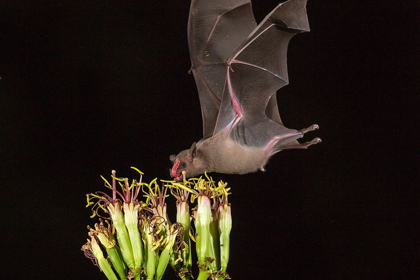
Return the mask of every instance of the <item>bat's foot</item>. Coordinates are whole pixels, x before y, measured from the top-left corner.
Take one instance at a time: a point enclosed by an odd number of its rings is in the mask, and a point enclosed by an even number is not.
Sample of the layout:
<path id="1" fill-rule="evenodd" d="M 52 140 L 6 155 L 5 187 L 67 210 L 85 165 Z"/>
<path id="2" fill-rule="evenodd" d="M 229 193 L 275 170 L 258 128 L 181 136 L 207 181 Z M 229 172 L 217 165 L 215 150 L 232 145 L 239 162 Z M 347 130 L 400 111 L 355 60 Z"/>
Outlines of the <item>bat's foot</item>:
<path id="1" fill-rule="evenodd" d="M 322 142 L 322 140 L 318 137 L 317 137 L 312 140 L 304 143 L 299 143 L 298 141 L 294 141 L 280 148 L 279 150 L 283 150 L 298 149 L 307 149 L 308 147 Z"/>
<path id="2" fill-rule="evenodd" d="M 265 169 L 264 166 L 261 166 L 259 169 L 260 171 L 265 172 L 267 171 Z"/>
<path id="3" fill-rule="evenodd" d="M 305 133 L 312 131 L 320 129 L 318 128 L 320 127 L 316 124 L 311 125 L 310 127 L 299 130 L 299 132 L 303 133 L 301 134 L 307 134 Z"/>
<path id="4" fill-rule="evenodd" d="M 299 145 L 304 146 L 305 149 L 310 146 L 313 145 L 317 144 L 322 142 L 321 138 L 317 137 L 312 140 L 301 144 Z"/>

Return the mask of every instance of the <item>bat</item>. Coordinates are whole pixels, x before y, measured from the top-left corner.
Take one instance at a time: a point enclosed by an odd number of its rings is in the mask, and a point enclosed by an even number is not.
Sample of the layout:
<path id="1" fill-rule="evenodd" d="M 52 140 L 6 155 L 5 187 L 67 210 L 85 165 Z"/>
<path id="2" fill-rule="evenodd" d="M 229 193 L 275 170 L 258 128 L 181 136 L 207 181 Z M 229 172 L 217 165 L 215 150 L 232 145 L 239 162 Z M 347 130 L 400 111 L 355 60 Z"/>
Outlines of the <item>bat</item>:
<path id="1" fill-rule="evenodd" d="M 188 43 L 193 73 L 198 91 L 202 114 L 203 126 L 203 138 L 192 144 L 191 148 L 169 157 L 173 164 L 170 175 L 179 181 L 184 170 L 186 177 L 192 177 L 206 172 L 214 172 L 232 174 L 244 174 L 263 170 L 270 157 L 280 151 L 290 149 L 304 149 L 322 141 L 318 137 L 308 142 L 302 143 L 296 141 L 306 133 L 320 128 L 315 124 L 305 129 L 297 130 L 287 128 L 283 125 L 278 108 L 276 94 L 277 90 L 288 84 L 287 61 L 287 49 L 290 40 L 295 34 L 310 31 L 306 10 L 306 0 L 290 0 L 280 4 L 257 26 L 253 13 L 250 0 L 192 0 L 188 23 Z"/>

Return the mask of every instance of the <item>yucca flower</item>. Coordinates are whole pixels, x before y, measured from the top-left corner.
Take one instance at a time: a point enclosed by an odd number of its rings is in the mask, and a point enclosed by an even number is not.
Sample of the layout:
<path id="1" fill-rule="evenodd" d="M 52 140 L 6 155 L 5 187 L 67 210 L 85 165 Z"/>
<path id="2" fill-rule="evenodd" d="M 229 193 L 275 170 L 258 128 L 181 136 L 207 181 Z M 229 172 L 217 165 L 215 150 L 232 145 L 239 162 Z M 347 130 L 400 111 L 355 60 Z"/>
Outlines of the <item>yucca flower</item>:
<path id="1" fill-rule="evenodd" d="M 128 179 L 120 179 L 116 178 L 116 171 L 112 170 L 112 186 L 103 176 L 102 178 L 105 182 L 105 187 L 106 187 L 112 190 L 112 197 L 103 192 L 97 192 L 94 194 L 90 194 L 90 197 L 98 199 L 98 201 L 93 208 L 94 214 L 100 216 L 98 210 L 100 209 L 109 214 L 114 226 L 116 230 L 117 238 L 124 261 L 129 268 L 132 275 L 139 275 L 143 261 L 143 249 L 139 231 L 138 230 L 138 212 L 141 204 L 136 200 L 141 188 L 141 177 L 142 173 L 136 169 L 140 174 L 140 182 L 133 181 L 131 187 L 128 183 Z M 122 191 L 117 190 L 117 181 L 118 179 Z M 91 205 L 90 199 L 88 194 L 88 206 Z M 123 200 L 123 206 L 117 196 L 117 195 Z"/>
<path id="2" fill-rule="evenodd" d="M 156 279 L 159 280 L 161 279 L 165 271 L 170 259 L 171 254 L 178 252 L 180 252 L 179 248 L 182 244 L 184 235 L 184 229 L 181 223 L 174 223 L 170 228 L 166 237 L 162 245 L 164 248 L 160 256 L 158 265 L 157 270 Z M 178 261 L 182 261 L 182 257 L 178 253 L 179 257 L 176 261 L 175 259 L 175 265 Z M 178 242 L 176 242 L 177 240 L 178 238 Z M 174 251 L 174 247 L 176 248 Z"/>
<path id="3" fill-rule="evenodd" d="M 230 234 L 232 227 L 232 223 L 231 206 L 228 202 L 228 189 L 223 188 L 223 193 L 220 199 L 220 204 L 218 208 L 218 228 L 220 236 L 220 259 L 221 271 L 226 274 L 226 271 L 229 259 L 230 239 Z"/>
<path id="4" fill-rule="evenodd" d="M 124 196 L 124 201 L 123 205 L 124 213 L 124 219 L 129 235 L 133 254 L 134 262 L 134 267 L 132 270 L 133 275 L 139 275 L 141 271 L 141 267 L 143 263 L 143 246 L 139 230 L 139 216 L 138 214 L 141 207 L 145 207 L 144 203 L 137 200 L 142 184 L 142 175 L 143 173 L 137 170 L 140 174 L 139 182 L 133 181 L 130 187 L 127 178 L 120 180 L 124 182 L 121 184 L 122 192 Z M 114 172 L 113 181 L 113 189 L 115 182 L 116 178 Z"/>
<path id="5" fill-rule="evenodd" d="M 120 277 L 120 279 L 125 280 L 127 275 L 127 268 L 122 258 L 120 249 L 117 245 L 114 235 L 113 228 L 110 223 L 106 220 L 107 226 L 104 225 L 102 219 L 100 219 L 100 223 L 95 223 L 95 229 L 88 226 L 91 236 L 95 236 L 99 239 L 100 243 L 104 246 L 111 262 Z"/>
<path id="6" fill-rule="evenodd" d="M 176 198 L 176 207 L 177 211 L 176 218 L 177 223 L 180 223 L 183 227 L 184 234 L 183 235 L 183 241 L 184 247 L 181 252 L 181 254 L 183 261 L 181 262 L 175 263 L 175 259 L 174 256 L 171 260 L 171 265 L 181 279 L 186 280 L 190 279 L 190 275 L 192 275 L 192 263 L 191 244 L 190 235 L 190 219 L 191 219 L 188 201 L 189 196 L 189 192 L 183 189 L 171 187 L 171 191 L 172 195 Z M 184 181 L 184 184 L 187 183 L 189 182 Z"/>
<path id="7" fill-rule="evenodd" d="M 112 181 L 111 185 L 104 177 L 105 187 L 113 191 L 111 196 L 102 191 L 87 195 L 88 206 L 92 206 L 93 216 L 100 216 L 100 222 L 95 224 L 94 228 L 88 227 L 90 239 L 83 247 L 86 256 L 90 258 L 104 272 L 108 279 L 117 279 L 115 271 L 120 279 L 149 280 L 161 280 L 169 262 L 179 277 L 185 280 L 192 278 L 192 265 L 191 240 L 196 241 L 196 249 L 198 260 L 197 265 L 201 269 L 197 279 L 229 279 L 226 270 L 229 258 L 229 237 L 231 226 L 230 204 L 226 201 L 229 189 L 225 187 L 227 183 L 219 182 L 217 186 L 213 180 L 205 174 L 205 178 L 194 178 L 187 180 L 183 175 L 183 182 L 167 181 L 162 181 L 163 185 L 159 185 L 156 178 L 149 183 L 142 183 L 142 173 L 135 168 L 140 174 L 139 182 L 134 180 L 130 184 L 127 178 L 116 178 L 116 172 L 112 170 Z M 177 208 L 177 220 L 173 224 L 169 221 L 165 199 L 169 196 L 168 190 L 176 198 Z M 195 230 L 195 236 L 191 232 L 190 220 L 194 218 Z M 189 199 L 197 204 L 190 215 Z M 141 190 L 144 194 L 145 202 L 137 200 Z M 106 249 L 107 259 L 102 252 L 99 243 Z"/>
<path id="8" fill-rule="evenodd" d="M 175 182 L 171 183 L 174 187 L 186 192 L 190 193 L 192 203 L 197 199 L 197 207 L 193 210 L 193 214 L 196 231 L 196 249 L 198 260 L 198 266 L 200 269 L 198 279 L 206 279 L 209 277 L 226 277 L 226 280 L 229 276 L 221 270 L 221 249 L 219 225 L 219 205 L 222 197 L 227 195 L 230 189 L 226 187 L 227 183 L 219 182 L 217 186 L 213 180 L 205 173 L 205 177 L 195 178 L 190 179 L 181 183 Z"/>
<path id="9" fill-rule="evenodd" d="M 82 246 L 82 250 L 87 258 L 91 259 L 94 264 L 95 265 L 99 267 L 102 272 L 106 275 L 109 280 L 118 280 L 118 279 L 115 274 L 108 262 L 105 258 L 101 249 L 95 237 L 91 235 L 91 238 L 86 244 Z"/>
<path id="10" fill-rule="evenodd" d="M 118 243 L 120 247 L 122 256 L 126 264 L 130 270 L 134 270 L 134 260 L 131 243 L 127 229 L 125 225 L 124 216 L 121 203 L 118 199 L 115 199 L 115 196 L 111 197 L 103 192 L 95 192 L 97 193 L 88 195 L 88 206 L 94 203 L 90 201 L 93 197 L 99 200 L 93 205 L 92 211 L 95 213 L 91 216 L 93 217 L 97 215 L 106 219 L 110 219 L 99 214 L 99 209 L 101 209 L 106 213 L 110 215 L 111 219 L 116 230 L 117 237 Z M 105 182 L 109 185 L 107 181 Z"/>
<path id="11" fill-rule="evenodd" d="M 159 252 L 164 240 L 164 235 L 159 238 L 159 234 L 163 228 L 162 223 L 163 223 L 162 218 L 151 215 L 142 215 L 140 223 L 141 227 L 142 238 L 145 245 L 145 271 L 147 280 L 154 280 L 159 262 Z"/>

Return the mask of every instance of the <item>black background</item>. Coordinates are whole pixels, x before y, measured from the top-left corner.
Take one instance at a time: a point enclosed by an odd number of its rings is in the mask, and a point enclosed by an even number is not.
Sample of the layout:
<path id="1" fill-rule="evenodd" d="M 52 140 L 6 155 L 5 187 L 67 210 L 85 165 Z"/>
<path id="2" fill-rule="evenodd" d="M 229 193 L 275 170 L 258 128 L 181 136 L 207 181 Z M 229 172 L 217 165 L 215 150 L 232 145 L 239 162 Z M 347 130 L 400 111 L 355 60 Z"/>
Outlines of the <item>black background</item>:
<path id="1" fill-rule="evenodd" d="M 2 279 L 106 279 L 79 250 L 87 237 L 86 225 L 95 223 L 86 207 L 85 194 L 104 188 L 99 175 L 109 176 L 113 168 L 119 175 L 133 178 L 137 174 L 129 168 L 134 165 L 144 172 L 146 182 L 155 178 L 168 179 L 169 155 L 186 148 L 201 137 L 201 114 L 193 76 L 186 74 L 190 67 L 186 33 L 189 1 L 35 1 L 1 1 L 0 8 L 0 125 L 2 197 L 0 205 L 2 256 L 0 275 Z M 214 178 L 228 181 L 232 189 L 233 226 L 229 272 L 233 279 L 418 279 L 420 273 L 418 224 L 419 220 L 418 174 L 419 47 L 420 5 L 407 1 L 310 1 L 307 6 L 311 32 L 295 36 L 290 43 L 288 57 L 290 84 L 278 93 L 280 112 L 287 127 L 300 129 L 317 122 L 321 128 L 307 137 L 320 136 L 324 142 L 305 151 L 285 151 L 272 158 L 266 167 L 267 171 L 241 176 L 213 174 Z M 253 0 L 254 13 L 259 21 L 278 4 L 277 0 Z M 175 215 L 174 200 L 169 199 L 170 217 Z M 174 279 L 172 271 L 168 269 L 166 279 Z"/>

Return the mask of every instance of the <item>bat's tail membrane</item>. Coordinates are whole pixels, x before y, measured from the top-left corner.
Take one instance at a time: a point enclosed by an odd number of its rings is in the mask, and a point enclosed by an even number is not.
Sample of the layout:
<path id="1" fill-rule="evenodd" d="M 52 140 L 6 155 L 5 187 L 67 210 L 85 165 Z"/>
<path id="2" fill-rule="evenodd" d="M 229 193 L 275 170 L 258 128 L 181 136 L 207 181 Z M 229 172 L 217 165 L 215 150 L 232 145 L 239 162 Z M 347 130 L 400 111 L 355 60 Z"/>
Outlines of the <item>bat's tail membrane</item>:
<path id="1" fill-rule="evenodd" d="M 236 126 L 231 129 L 229 136 L 230 138 L 244 146 L 255 147 L 264 150 L 267 155 L 275 154 L 271 151 L 276 150 L 278 147 L 283 146 L 292 141 L 302 137 L 304 135 L 299 131 L 282 126 L 265 116 L 259 117 L 245 117 L 239 120 Z"/>

